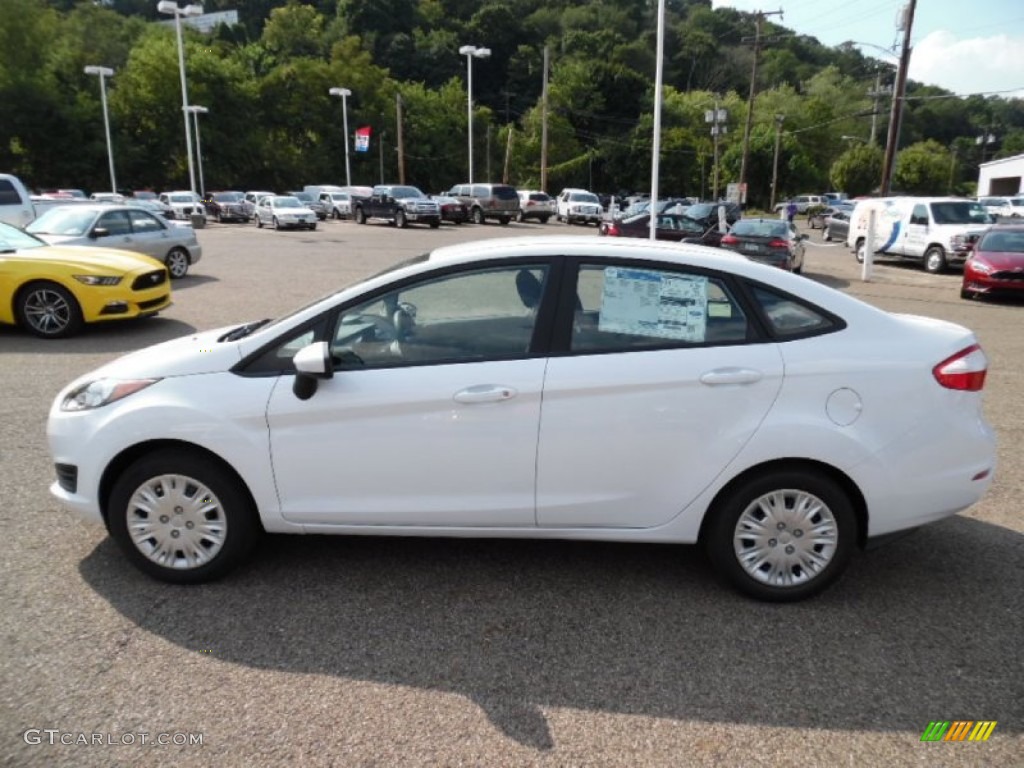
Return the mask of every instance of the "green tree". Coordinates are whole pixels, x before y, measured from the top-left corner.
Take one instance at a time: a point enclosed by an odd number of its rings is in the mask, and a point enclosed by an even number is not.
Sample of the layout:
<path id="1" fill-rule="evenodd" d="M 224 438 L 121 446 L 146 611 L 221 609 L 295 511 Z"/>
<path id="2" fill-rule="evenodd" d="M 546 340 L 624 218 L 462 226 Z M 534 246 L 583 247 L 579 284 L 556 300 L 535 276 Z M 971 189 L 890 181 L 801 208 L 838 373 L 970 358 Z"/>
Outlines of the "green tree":
<path id="1" fill-rule="evenodd" d="M 947 188 L 950 164 L 950 153 L 945 147 L 932 139 L 923 142 L 919 142 L 899 152 L 893 176 L 893 188 L 911 194 L 935 194 L 945 192 Z"/>
<path id="2" fill-rule="evenodd" d="M 263 31 L 262 39 L 267 50 L 281 58 L 319 56 L 323 50 L 323 41 L 324 19 L 312 6 L 301 4 L 296 0 L 289 0 L 287 5 L 273 9 Z"/>
<path id="3" fill-rule="evenodd" d="M 844 191 L 852 197 L 867 195 L 879 187 L 883 160 L 882 150 L 877 146 L 860 143 L 851 146 L 832 164 L 829 174 L 830 181 L 834 189 Z"/>

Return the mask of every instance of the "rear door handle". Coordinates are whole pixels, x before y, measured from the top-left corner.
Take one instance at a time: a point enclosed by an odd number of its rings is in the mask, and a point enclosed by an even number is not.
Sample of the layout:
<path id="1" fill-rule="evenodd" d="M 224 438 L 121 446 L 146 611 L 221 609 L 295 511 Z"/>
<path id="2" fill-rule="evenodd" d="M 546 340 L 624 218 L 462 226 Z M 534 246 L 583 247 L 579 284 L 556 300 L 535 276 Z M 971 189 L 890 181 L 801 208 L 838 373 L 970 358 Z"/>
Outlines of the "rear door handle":
<path id="1" fill-rule="evenodd" d="M 455 393 L 453 399 L 457 402 L 465 404 L 473 404 L 505 401 L 513 398 L 519 393 L 513 388 L 508 386 L 487 384 L 472 386 Z"/>
<path id="2" fill-rule="evenodd" d="M 700 376 L 701 383 L 711 386 L 753 384 L 763 379 L 763 372 L 754 369 L 734 367 L 727 367 L 708 371 Z"/>

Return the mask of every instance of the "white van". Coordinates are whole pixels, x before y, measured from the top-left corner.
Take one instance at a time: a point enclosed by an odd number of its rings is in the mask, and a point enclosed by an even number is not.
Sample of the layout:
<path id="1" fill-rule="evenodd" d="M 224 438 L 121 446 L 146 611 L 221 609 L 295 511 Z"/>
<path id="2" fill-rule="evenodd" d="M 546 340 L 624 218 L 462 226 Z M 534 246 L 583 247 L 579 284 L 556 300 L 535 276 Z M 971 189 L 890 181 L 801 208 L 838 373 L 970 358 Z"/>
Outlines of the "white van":
<path id="1" fill-rule="evenodd" d="M 25 226 L 35 218 L 35 210 L 29 193 L 21 181 L 15 176 L 7 174 L 0 174 L 0 221 L 20 228 Z"/>
<path id="2" fill-rule="evenodd" d="M 991 221 L 987 212 L 977 201 L 950 197 L 891 197 L 859 200 L 851 214 L 847 245 L 857 256 L 858 261 L 863 261 L 870 210 L 875 210 L 874 250 L 876 254 L 920 261 L 929 273 L 943 272 L 948 265 L 963 264 L 970 252 L 972 244 Z"/>

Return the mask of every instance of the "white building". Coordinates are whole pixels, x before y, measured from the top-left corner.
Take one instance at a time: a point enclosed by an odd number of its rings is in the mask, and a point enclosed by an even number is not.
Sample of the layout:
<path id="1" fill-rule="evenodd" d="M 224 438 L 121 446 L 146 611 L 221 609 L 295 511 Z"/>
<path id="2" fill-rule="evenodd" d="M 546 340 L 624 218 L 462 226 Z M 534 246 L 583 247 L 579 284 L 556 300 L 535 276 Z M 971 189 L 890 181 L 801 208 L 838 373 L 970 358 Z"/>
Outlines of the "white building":
<path id="1" fill-rule="evenodd" d="M 1024 154 L 1021 154 L 984 163 L 979 166 L 979 175 L 977 191 L 978 196 L 996 196 L 1015 195 L 1019 193 L 1024 193 Z"/>

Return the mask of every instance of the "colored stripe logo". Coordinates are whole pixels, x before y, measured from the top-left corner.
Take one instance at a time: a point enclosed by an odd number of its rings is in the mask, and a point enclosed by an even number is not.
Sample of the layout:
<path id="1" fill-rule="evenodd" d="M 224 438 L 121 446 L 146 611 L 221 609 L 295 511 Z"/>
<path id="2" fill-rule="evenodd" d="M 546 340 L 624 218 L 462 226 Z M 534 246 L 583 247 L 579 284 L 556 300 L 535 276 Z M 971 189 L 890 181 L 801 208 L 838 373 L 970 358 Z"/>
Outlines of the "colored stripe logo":
<path id="1" fill-rule="evenodd" d="M 997 721 L 931 721 L 922 734 L 920 740 L 929 742 L 942 741 L 987 741 L 997 725 Z"/>

